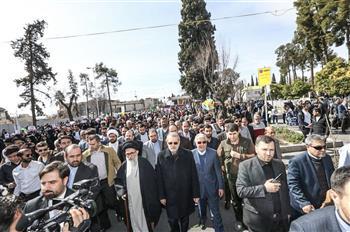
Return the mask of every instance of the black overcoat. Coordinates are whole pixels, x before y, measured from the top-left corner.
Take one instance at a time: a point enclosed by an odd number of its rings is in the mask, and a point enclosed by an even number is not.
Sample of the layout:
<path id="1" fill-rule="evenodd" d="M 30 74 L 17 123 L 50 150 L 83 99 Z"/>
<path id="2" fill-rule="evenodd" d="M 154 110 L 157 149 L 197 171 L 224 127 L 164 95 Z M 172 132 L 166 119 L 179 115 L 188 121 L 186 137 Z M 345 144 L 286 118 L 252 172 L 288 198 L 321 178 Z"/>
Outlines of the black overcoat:
<path id="1" fill-rule="evenodd" d="M 169 218 L 178 218 L 190 215 L 194 210 L 194 203 L 193 198 L 199 198 L 200 195 L 197 171 L 192 152 L 186 149 L 179 148 L 176 154 L 172 155 L 168 148 L 159 153 L 156 168 L 159 195 L 159 199 L 166 199 L 166 209 Z"/>

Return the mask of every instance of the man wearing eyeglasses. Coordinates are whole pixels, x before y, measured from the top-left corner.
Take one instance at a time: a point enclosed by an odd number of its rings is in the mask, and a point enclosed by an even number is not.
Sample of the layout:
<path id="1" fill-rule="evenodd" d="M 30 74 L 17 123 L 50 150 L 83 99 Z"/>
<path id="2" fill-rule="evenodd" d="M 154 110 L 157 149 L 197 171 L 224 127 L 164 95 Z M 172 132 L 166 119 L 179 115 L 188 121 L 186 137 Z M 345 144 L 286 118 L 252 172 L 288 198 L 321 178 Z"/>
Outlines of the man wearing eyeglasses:
<path id="1" fill-rule="evenodd" d="M 167 135 L 166 142 L 169 147 L 159 153 L 156 167 L 158 191 L 159 191 L 159 198 L 162 205 L 164 205 L 167 211 L 168 221 L 172 232 L 183 232 L 188 231 L 189 223 L 189 215 L 195 211 L 194 203 L 198 203 L 200 194 L 199 189 L 199 185 L 197 171 L 191 150 L 180 148 L 180 138 L 178 132 L 171 132 Z"/>
<path id="2" fill-rule="evenodd" d="M 206 230 L 206 220 L 207 218 L 206 209 L 208 205 L 210 210 L 213 215 L 213 222 L 214 228 L 216 232 L 223 232 L 224 230 L 221 215 L 219 209 L 219 203 L 220 199 L 224 194 L 224 186 L 223 177 L 221 173 L 220 163 L 216 152 L 214 149 L 207 147 L 207 136 L 203 134 L 197 134 L 195 138 L 196 149 L 192 150 L 193 155 L 196 165 L 200 186 L 200 200 L 198 209 L 199 211 L 199 225 L 202 225 L 202 230 Z"/>
<path id="3" fill-rule="evenodd" d="M 123 151 L 126 157 L 126 163 L 125 161 L 117 172 L 116 185 L 117 195 L 123 195 L 122 200 L 127 200 L 126 204 L 124 204 L 127 209 L 125 217 L 126 219 L 130 218 L 130 223 L 126 220 L 128 228 L 128 231 L 133 231 L 152 232 L 157 224 L 161 213 L 161 208 L 157 191 L 156 174 L 151 164 L 147 160 L 139 155 L 139 144 L 135 141 L 127 141 L 123 146 Z M 126 193 L 122 190 L 126 190 Z"/>
<path id="4" fill-rule="evenodd" d="M 17 155 L 21 157 L 22 159 L 21 163 L 12 171 L 16 186 L 14 191 L 14 195 L 19 196 L 24 199 L 25 202 L 39 196 L 40 192 L 40 182 L 39 173 L 44 169 L 44 165 L 40 162 L 32 160 L 32 152 L 29 148 L 25 148 L 18 151 Z"/>
<path id="5" fill-rule="evenodd" d="M 307 151 L 295 157 L 289 161 L 288 170 L 288 184 L 289 188 L 291 205 L 294 210 L 292 217 L 297 218 L 303 214 L 307 214 L 321 207 L 322 203 L 325 199 L 327 190 L 330 190 L 330 177 L 334 170 L 334 167 L 330 156 L 326 154 L 326 148 L 325 139 L 319 135 L 309 135 L 305 140 Z"/>

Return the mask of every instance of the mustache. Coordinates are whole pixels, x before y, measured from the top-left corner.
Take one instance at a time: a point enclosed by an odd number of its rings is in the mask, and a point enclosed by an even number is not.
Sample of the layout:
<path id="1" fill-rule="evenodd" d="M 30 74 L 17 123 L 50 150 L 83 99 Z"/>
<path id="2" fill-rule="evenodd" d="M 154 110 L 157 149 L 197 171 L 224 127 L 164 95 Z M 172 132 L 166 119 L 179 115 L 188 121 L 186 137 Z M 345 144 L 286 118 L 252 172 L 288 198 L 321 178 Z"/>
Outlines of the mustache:
<path id="1" fill-rule="evenodd" d="M 42 194 L 49 195 L 50 194 L 54 194 L 54 192 L 49 190 L 49 191 L 42 192 Z"/>

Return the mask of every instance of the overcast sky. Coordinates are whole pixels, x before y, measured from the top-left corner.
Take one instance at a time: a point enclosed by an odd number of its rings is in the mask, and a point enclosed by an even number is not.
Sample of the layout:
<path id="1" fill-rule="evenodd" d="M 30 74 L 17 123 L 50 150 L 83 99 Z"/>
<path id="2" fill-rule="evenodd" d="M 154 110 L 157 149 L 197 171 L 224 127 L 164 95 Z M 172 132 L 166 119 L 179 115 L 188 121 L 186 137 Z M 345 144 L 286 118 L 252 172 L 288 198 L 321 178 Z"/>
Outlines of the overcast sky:
<path id="1" fill-rule="evenodd" d="M 110 31 L 168 24 L 178 24 L 180 20 L 181 0 L 135 1 L 130 0 L 120 1 L 53 1 L 49 0 L 41 1 L 28 0 L 20 1 L 7 0 L 1 4 L 0 13 L 0 61 L 1 65 L 0 106 L 8 110 L 11 114 L 29 112 L 29 108 L 25 109 L 18 109 L 17 105 L 21 100 L 19 96 L 20 91 L 12 80 L 25 75 L 23 63 L 13 56 L 13 52 L 8 41 L 14 40 L 23 36 L 23 27 L 37 19 L 44 19 L 48 24 L 42 41 L 51 55 L 48 63 L 57 74 L 58 84 L 52 88 L 66 90 L 68 69 L 72 70 L 78 81 L 79 72 L 86 72 L 91 75 L 92 71 L 85 68 L 99 62 L 103 62 L 109 67 L 116 69 L 122 84 L 117 93 L 112 95 L 114 99 L 127 100 L 138 98 L 168 96 L 172 93 L 177 94 L 181 93 L 179 82 L 178 59 L 177 55 L 179 51 L 177 26 L 173 26 L 155 29 L 134 31 L 54 40 L 49 38 L 54 37 Z M 278 46 L 291 40 L 295 26 L 295 9 L 278 16 L 271 14 L 214 21 L 216 28 L 215 36 L 217 47 L 225 46 L 230 49 L 232 61 L 235 56 L 239 57 L 237 69 L 243 80 L 249 81 L 252 74 L 256 75 L 258 67 L 271 66 L 273 72 L 277 74 L 278 70 L 274 66 L 276 57 L 274 51 Z M 209 0 L 207 4 L 207 9 L 211 14 L 213 19 L 228 16 L 233 16 L 292 8 L 293 1 L 284 0 L 276 1 L 219 1 Z M 55 114 L 55 105 L 49 103 L 46 112 Z"/>

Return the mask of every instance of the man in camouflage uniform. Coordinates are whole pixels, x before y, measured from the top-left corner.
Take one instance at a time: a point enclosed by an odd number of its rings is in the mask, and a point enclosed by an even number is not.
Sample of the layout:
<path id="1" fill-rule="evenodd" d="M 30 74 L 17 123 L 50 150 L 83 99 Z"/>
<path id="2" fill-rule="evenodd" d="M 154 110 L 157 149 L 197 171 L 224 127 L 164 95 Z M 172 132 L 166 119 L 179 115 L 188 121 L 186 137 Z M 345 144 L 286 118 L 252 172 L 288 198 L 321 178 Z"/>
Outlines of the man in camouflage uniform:
<path id="1" fill-rule="evenodd" d="M 220 144 L 218 150 L 218 154 L 221 160 L 222 169 L 226 174 L 228 180 L 229 188 L 231 193 L 231 197 L 234 210 L 236 216 L 239 221 L 242 221 L 242 200 L 237 196 L 236 187 L 236 182 L 238 171 L 238 167 L 240 162 L 255 156 L 255 151 L 254 144 L 248 139 L 240 136 L 239 129 L 238 125 L 232 123 L 228 125 L 227 134 L 227 139 L 223 140 Z"/>

